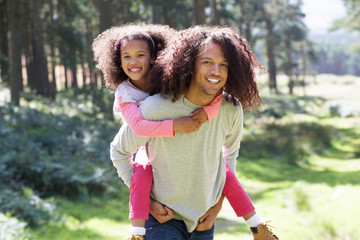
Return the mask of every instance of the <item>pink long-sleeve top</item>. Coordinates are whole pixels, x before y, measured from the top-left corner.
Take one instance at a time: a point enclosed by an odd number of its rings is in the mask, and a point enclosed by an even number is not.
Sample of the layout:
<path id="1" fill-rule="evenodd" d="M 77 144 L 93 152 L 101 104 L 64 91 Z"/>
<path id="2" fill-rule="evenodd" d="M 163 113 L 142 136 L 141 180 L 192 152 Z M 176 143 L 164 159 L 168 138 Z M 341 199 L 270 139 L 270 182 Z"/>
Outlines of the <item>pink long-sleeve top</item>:
<path id="1" fill-rule="evenodd" d="M 113 111 L 116 113 L 121 112 L 124 119 L 131 129 L 137 136 L 144 137 L 171 137 L 175 136 L 175 132 L 173 130 L 173 120 L 156 121 L 152 121 L 144 119 L 138 107 L 139 102 L 142 101 L 149 96 L 149 94 L 137 88 L 128 80 L 126 80 L 119 85 L 115 93 L 115 97 Z M 220 109 L 223 95 L 220 92 L 209 105 L 203 107 L 208 117 L 209 122 L 210 121 L 219 114 Z"/>

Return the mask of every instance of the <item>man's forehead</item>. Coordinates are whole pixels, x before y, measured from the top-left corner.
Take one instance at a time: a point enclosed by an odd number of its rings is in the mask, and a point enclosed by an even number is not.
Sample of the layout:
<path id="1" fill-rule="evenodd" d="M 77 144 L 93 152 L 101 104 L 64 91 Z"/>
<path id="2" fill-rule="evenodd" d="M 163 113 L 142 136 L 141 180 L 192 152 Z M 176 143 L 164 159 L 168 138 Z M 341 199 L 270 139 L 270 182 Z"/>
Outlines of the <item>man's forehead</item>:
<path id="1" fill-rule="evenodd" d="M 209 41 L 206 41 L 199 49 L 199 51 L 197 57 L 206 58 L 213 53 L 216 52 L 220 54 L 226 61 L 225 56 L 225 55 L 221 45 L 220 44 Z"/>

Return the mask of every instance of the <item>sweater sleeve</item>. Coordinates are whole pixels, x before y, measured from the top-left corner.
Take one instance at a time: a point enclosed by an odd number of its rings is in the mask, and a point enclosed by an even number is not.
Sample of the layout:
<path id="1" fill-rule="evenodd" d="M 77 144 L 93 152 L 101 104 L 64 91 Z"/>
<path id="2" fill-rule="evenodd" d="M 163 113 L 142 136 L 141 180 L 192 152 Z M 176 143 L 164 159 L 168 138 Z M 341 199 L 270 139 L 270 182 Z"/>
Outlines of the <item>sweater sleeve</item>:
<path id="1" fill-rule="evenodd" d="M 215 117 L 219 114 L 222 102 L 223 97 L 222 93 L 221 93 L 217 95 L 209 105 L 203 107 L 207 115 L 209 123 L 214 117 Z"/>
<path id="2" fill-rule="evenodd" d="M 119 97 L 119 102 L 120 110 L 126 122 L 135 134 L 140 137 L 174 137 L 175 135 L 173 128 L 173 120 L 155 121 L 145 120 L 142 115 L 136 103 L 129 102 L 123 103 L 121 101 L 121 97 Z"/>
<path id="3" fill-rule="evenodd" d="M 129 187 L 131 186 L 131 180 L 133 173 L 133 163 L 132 158 L 134 153 L 149 140 L 149 138 L 139 137 L 134 134 L 131 130 L 127 124 L 123 124 L 116 136 L 114 138 L 110 145 L 110 157 L 114 166 L 117 170 L 118 176 L 123 180 L 125 184 Z"/>
<path id="4" fill-rule="evenodd" d="M 237 114 L 234 114 L 232 121 L 232 126 L 229 132 L 226 137 L 225 142 L 225 143 L 222 150 L 225 163 L 230 166 L 231 169 L 234 173 L 236 170 L 236 159 L 237 159 L 240 147 L 240 143 L 242 138 L 243 130 L 243 111 L 241 107 L 241 105 L 238 109 Z"/>

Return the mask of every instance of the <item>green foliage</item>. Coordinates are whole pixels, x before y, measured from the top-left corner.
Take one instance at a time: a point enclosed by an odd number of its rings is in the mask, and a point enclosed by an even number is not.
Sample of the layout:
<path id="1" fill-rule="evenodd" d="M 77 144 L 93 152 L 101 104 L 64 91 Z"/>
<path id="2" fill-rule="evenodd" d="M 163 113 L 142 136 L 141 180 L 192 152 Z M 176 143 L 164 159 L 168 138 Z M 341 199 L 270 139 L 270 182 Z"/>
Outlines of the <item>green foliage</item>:
<path id="1" fill-rule="evenodd" d="M 1 191 L 0 198 L 0 212 L 6 212 L 25 220 L 31 225 L 39 225 L 53 217 L 53 207 L 41 199 L 56 195 L 74 198 L 86 198 L 91 194 L 100 194 L 105 191 L 111 178 L 115 178 L 115 172 L 109 159 L 109 144 L 118 129 L 116 125 L 103 119 L 104 114 L 99 111 L 108 109 L 99 109 L 86 99 L 80 100 L 72 100 L 61 96 L 58 106 L 45 99 L 39 99 L 28 102 L 23 102 L 21 109 L 10 105 L 0 106 L 0 113 L 4 121 L 0 121 L 0 187 Z M 98 96 L 99 92 L 95 94 L 91 96 Z M 98 117 L 102 118 L 99 122 Z"/>
<path id="2" fill-rule="evenodd" d="M 301 182 L 298 182 L 294 187 L 294 193 L 295 203 L 298 210 L 303 211 L 310 211 L 311 209 L 310 198 L 305 188 Z"/>
<path id="3" fill-rule="evenodd" d="M 25 230 L 26 223 L 22 222 L 15 218 L 9 217 L 0 213 L 0 240 L 24 240 L 28 239 Z"/>
<path id="4" fill-rule="evenodd" d="M 274 123 L 265 125 L 262 132 L 256 133 L 254 132 L 244 137 L 242 144 L 241 156 L 252 159 L 276 157 L 288 163 L 296 165 L 306 162 L 306 156 L 307 156 L 315 152 L 321 152 L 331 146 L 331 128 L 314 123 L 310 123 L 302 122 L 303 123 L 277 124 Z"/>
<path id="5" fill-rule="evenodd" d="M 332 141 L 336 130 L 332 127 L 313 121 L 320 116 L 325 115 L 323 108 L 324 108 L 325 99 L 317 97 L 300 97 L 280 95 L 279 96 L 265 97 L 262 98 L 263 104 L 262 110 L 256 114 L 250 113 L 246 113 L 245 120 L 245 133 L 241 144 L 240 155 L 245 158 L 255 159 L 276 158 L 281 161 L 294 165 L 298 165 L 307 162 L 307 157 L 313 154 L 320 154 L 332 147 Z M 306 116 L 306 120 L 302 120 L 300 116 Z"/>
<path id="6" fill-rule="evenodd" d="M 23 219 L 28 225 L 33 226 L 40 225 L 48 222 L 57 220 L 56 209 L 54 205 L 48 202 L 41 199 L 29 188 L 24 187 L 22 192 L 4 188 L 2 184 L 1 186 L 2 190 L 0 196 L 0 211 L 7 213 L 12 216 Z"/>

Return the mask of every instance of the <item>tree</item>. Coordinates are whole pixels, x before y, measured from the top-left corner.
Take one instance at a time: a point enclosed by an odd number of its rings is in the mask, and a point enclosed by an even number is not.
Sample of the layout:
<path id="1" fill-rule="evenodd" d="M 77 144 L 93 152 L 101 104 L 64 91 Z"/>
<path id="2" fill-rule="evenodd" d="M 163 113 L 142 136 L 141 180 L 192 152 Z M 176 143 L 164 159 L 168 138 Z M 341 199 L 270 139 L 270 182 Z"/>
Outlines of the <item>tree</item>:
<path id="1" fill-rule="evenodd" d="M 257 26 L 261 20 L 261 11 L 260 6 L 261 2 L 258 0 L 236 0 L 236 4 L 239 6 L 240 10 L 241 16 L 239 16 L 239 24 L 238 22 L 239 28 L 241 33 L 251 45 L 255 45 L 256 39 L 257 38 L 253 38 L 253 28 Z"/>
<path id="2" fill-rule="evenodd" d="M 113 1 L 105 0 L 94 0 L 95 4 L 99 11 L 100 19 L 100 23 L 99 28 L 100 26 L 100 32 L 102 32 L 112 26 L 113 13 L 112 2 Z"/>
<path id="3" fill-rule="evenodd" d="M 218 5 L 219 0 L 211 0 L 211 23 L 214 25 L 220 25 L 220 21 Z"/>
<path id="4" fill-rule="evenodd" d="M 0 0 L 0 60 L 1 78 L 3 82 L 9 83 L 9 52 L 7 34 L 8 36 L 8 26 L 7 5 L 7 1 L 5 0 Z"/>
<path id="5" fill-rule="evenodd" d="M 22 82 L 21 67 L 21 21 L 20 23 L 21 15 L 21 7 L 20 0 L 12 0 L 7 2 L 7 11 L 9 28 L 9 37 L 8 41 L 9 45 L 10 69 L 10 81 L 11 97 L 11 101 L 17 106 L 19 106 L 20 92 Z"/>
<path id="6" fill-rule="evenodd" d="M 271 12 L 270 10 L 272 6 L 270 1 L 268 0 L 261 0 L 261 2 L 260 2 L 262 18 L 265 24 L 266 34 L 266 48 L 268 61 L 269 83 L 269 87 L 271 92 L 278 92 L 277 86 L 276 75 L 277 70 L 276 67 L 276 63 L 274 51 L 275 42 L 274 41 L 275 36 L 274 31 L 274 23 L 273 16 L 277 14 Z"/>
<path id="7" fill-rule="evenodd" d="M 193 23 L 196 25 L 205 24 L 205 13 L 206 1 L 204 0 L 193 0 Z"/>
<path id="8" fill-rule="evenodd" d="M 284 43 L 285 47 L 285 58 L 284 69 L 287 76 L 289 80 L 288 84 L 289 90 L 289 94 L 293 94 L 293 89 L 295 85 L 296 77 L 299 74 L 294 71 L 298 64 L 295 60 L 295 55 L 297 51 L 300 52 L 300 49 L 296 49 L 296 43 L 302 41 L 306 39 L 307 29 L 305 25 L 302 20 L 305 16 L 301 10 L 301 0 L 290 4 L 289 0 L 286 0 L 284 7 L 284 13 L 281 18 L 279 22 L 280 29 L 279 31 Z"/>
<path id="9" fill-rule="evenodd" d="M 360 31 L 360 0 L 343 0 L 344 4 L 346 8 L 347 12 L 346 16 L 342 18 L 337 20 L 333 23 L 332 30 L 337 30 L 335 29 L 341 28 L 345 29 L 351 32 L 354 31 Z M 354 50 L 358 52 L 360 52 L 360 44 L 357 44 L 356 48 Z"/>
<path id="10" fill-rule="evenodd" d="M 47 97 L 50 97 L 50 85 L 48 73 L 47 62 L 44 49 L 44 42 L 42 34 L 42 22 L 40 18 L 39 10 L 41 6 L 38 4 L 41 3 L 37 0 L 31 0 L 30 2 L 32 22 L 32 42 L 34 62 L 34 67 L 36 83 L 36 90 L 37 94 Z"/>

